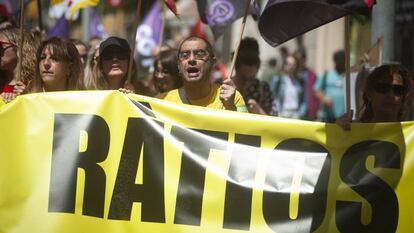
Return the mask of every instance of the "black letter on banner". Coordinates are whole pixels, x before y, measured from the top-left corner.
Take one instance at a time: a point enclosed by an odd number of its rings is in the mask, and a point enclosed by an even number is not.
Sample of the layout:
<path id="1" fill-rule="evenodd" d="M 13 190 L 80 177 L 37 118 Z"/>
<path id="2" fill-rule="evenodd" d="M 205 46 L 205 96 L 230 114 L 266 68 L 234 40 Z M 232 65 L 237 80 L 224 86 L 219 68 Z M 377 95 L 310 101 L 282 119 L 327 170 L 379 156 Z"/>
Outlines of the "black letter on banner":
<path id="1" fill-rule="evenodd" d="M 226 187 L 225 205 L 224 212 L 224 220 L 223 227 L 229 229 L 249 230 L 250 228 L 252 197 L 252 189 L 251 185 L 254 184 L 258 156 L 260 155 L 260 151 L 261 137 L 259 136 L 235 134 L 235 145 L 233 149 L 233 153 L 229 170 Z"/>
<path id="2" fill-rule="evenodd" d="M 171 131 L 171 135 L 179 141 L 184 142 L 184 148 L 182 156 L 178 191 L 177 194 L 174 224 L 200 225 L 202 204 L 204 190 L 206 165 L 208 161 L 208 157 L 211 149 L 218 149 L 223 150 L 227 147 L 228 133 L 204 130 L 189 129 L 185 129 L 174 126 Z"/>
<path id="3" fill-rule="evenodd" d="M 76 194 L 77 172 L 77 168 L 83 168 L 85 172 L 85 183 L 83 209 L 83 215 L 99 217 L 103 217 L 104 211 L 106 177 L 104 171 L 97 163 L 104 161 L 108 153 L 110 137 L 110 131 L 104 119 L 96 115 L 76 114 L 55 114 L 51 174 L 49 198 L 49 212 L 57 212 L 74 213 L 75 209 Z M 87 131 L 88 137 L 87 150 L 84 152 L 79 152 L 80 131 Z"/>
<path id="4" fill-rule="evenodd" d="M 327 191 L 331 163 L 329 152 L 322 146 L 312 141 L 304 139 L 288 139 L 280 143 L 275 149 L 279 154 L 272 155 L 271 162 L 267 165 L 266 182 L 266 187 L 263 193 L 263 211 L 264 217 L 269 227 L 276 232 L 311 232 L 317 229 L 323 221 L 326 209 Z M 291 194 L 293 191 L 299 191 L 299 198 L 295 202 Z M 295 188 L 292 186 L 292 182 L 295 177 L 300 181 Z M 297 166 L 302 167 L 296 175 L 295 170 Z M 291 208 L 293 214 L 290 216 Z"/>
<path id="5" fill-rule="evenodd" d="M 371 222 L 367 225 L 361 224 L 361 209 L 362 205 L 360 202 L 346 201 L 337 201 L 336 208 L 336 222 L 338 229 L 342 232 L 395 232 L 398 224 L 398 199 L 393 189 L 397 184 L 401 176 L 401 170 L 398 170 L 398 175 L 392 176 L 392 187 L 378 177 L 370 172 L 366 168 L 366 163 L 367 157 L 371 155 L 375 156 L 374 168 L 385 168 L 400 169 L 401 155 L 398 147 L 394 144 L 390 142 L 373 140 L 357 143 L 347 150 L 342 158 L 340 166 L 340 177 L 350 187 L 368 201 L 372 209 L 372 213 Z"/>
<path id="6" fill-rule="evenodd" d="M 109 219 L 126 220 L 130 220 L 133 202 L 141 202 L 142 209 L 141 216 L 141 221 L 164 223 L 165 219 L 164 184 L 164 157 L 163 124 L 155 121 L 141 118 L 130 118 L 128 122 L 122 154 L 108 216 Z M 142 148 L 143 146 L 143 184 L 135 184 L 139 160 Z"/>

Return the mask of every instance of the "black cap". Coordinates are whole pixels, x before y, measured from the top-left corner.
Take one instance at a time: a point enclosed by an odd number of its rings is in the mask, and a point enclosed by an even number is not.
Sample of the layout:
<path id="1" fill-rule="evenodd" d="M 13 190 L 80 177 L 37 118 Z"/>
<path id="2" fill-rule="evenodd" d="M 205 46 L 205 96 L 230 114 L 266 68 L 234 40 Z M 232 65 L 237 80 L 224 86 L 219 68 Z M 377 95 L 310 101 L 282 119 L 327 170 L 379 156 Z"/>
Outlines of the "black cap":
<path id="1" fill-rule="evenodd" d="M 127 51 L 129 54 L 131 50 L 128 43 L 125 39 L 113 36 L 112 36 L 100 43 L 99 50 L 99 54 L 103 54 L 104 50 L 110 46 L 117 46 L 126 51 Z"/>

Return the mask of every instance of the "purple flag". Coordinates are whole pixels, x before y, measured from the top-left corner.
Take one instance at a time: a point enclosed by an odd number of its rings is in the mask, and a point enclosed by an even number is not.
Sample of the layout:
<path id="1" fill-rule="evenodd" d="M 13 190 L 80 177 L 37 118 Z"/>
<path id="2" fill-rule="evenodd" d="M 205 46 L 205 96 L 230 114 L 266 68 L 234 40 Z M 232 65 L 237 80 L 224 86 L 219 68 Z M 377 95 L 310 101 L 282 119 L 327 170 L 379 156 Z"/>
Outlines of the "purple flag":
<path id="1" fill-rule="evenodd" d="M 67 20 L 64 15 L 56 22 L 56 23 L 52 28 L 48 30 L 48 37 L 61 36 L 59 37 L 69 38 L 69 25 Z"/>
<path id="2" fill-rule="evenodd" d="M 246 1 L 252 1 L 250 0 L 198 0 L 197 5 L 198 11 L 202 22 L 209 25 L 213 33 L 215 39 L 221 36 L 228 28 L 232 23 L 243 16 L 245 11 Z M 260 7 L 258 1 L 254 0 L 250 6 L 249 12 L 255 19 L 260 13 Z"/>
<path id="3" fill-rule="evenodd" d="M 138 65 L 146 70 L 148 70 L 152 65 L 153 60 L 152 59 L 152 54 L 153 50 L 159 43 L 161 38 L 160 37 L 162 21 L 161 15 L 160 13 L 161 9 L 158 1 L 156 1 L 137 29 L 136 40 L 136 50 L 135 52 L 138 59 Z"/>
<path id="4" fill-rule="evenodd" d="M 106 33 L 98 15 L 95 9 L 93 7 L 92 18 L 90 24 L 90 36 L 92 37 L 105 38 L 107 37 L 107 33 Z"/>
<path id="5" fill-rule="evenodd" d="M 259 29 L 262 36 L 271 46 L 277 46 L 291 39 L 315 28 L 352 13 L 357 13 L 369 15 L 372 7 L 375 3 L 375 0 L 321 0 L 317 1 L 313 0 L 269 0 L 259 19 Z"/>

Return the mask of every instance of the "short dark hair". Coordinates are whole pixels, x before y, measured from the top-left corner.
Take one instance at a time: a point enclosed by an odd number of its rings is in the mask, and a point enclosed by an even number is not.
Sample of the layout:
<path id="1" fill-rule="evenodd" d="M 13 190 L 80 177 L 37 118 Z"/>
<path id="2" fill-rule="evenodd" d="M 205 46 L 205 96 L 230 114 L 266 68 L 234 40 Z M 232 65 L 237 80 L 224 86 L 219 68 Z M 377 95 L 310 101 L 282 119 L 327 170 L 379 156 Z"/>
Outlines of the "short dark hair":
<path id="1" fill-rule="evenodd" d="M 251 37 L 246 37 L 241 40 L 238 55 L 236 59 L 236 63 L 235 64 L 236 68 L 240 67 L 241 65 L 256 66 L 260 67 L 261 61 L 259 55 L 259 46 L 257 40 Z M 234 56 L 234 52 L 233 51 L 232 56 L 233 57 Z"/>
<path id="2" fill-rule="evenodd" d="M 345 72 L 345 57 L 346 55 L 344 50 L 338 50 L 340 51 L 336 51 L 333 55 L 333 59 L 335 64 L 335 68 L 337 72 L 342 74 L 343 73 Z"/>
<path id="3" fill-rule="evenodd" d="M 345 59 L 345 51 L 343 50 L 338 50 L 340 51 L 336 51 L 333 55 L 333 59 L 335 62 L 335 63 L 339 62 L 343 62 Z"/>

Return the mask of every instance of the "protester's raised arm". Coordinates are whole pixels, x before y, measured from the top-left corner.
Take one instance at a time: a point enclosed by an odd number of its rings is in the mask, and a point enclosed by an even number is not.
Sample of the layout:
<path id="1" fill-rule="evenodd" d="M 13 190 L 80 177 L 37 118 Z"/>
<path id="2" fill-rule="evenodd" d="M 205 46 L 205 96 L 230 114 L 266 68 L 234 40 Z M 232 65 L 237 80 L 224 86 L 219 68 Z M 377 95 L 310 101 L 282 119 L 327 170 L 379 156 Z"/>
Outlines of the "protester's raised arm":
<path id="1" fill-rule="evenodd" d="M 340 117 L 336 120 L 336 124 L 340 126 L 343 130 L 348 131 L 352 130 L 351 129 L 351 125 L 353 113 L 353 110 L 348 111 L 350 112 L 345 113 Z"/>
<path id="2" fill-rule="evenodd" d="M 220 99 L 222 102 L 225 109 L 230 110 L 237 111 L 237 108 L 234 103 L 236 91 L 236 89 L 235 85 L 231 79 L 227 79 L 223 81 L 223 83 L 220 88 Z"/>

